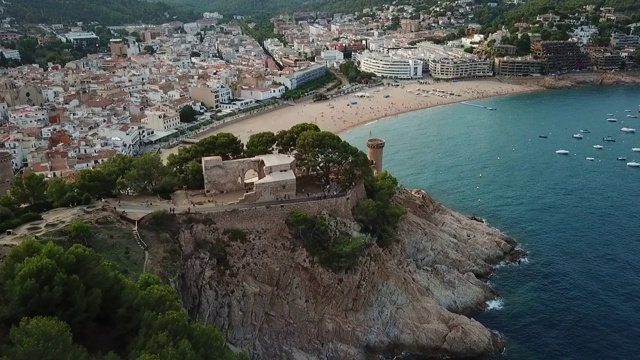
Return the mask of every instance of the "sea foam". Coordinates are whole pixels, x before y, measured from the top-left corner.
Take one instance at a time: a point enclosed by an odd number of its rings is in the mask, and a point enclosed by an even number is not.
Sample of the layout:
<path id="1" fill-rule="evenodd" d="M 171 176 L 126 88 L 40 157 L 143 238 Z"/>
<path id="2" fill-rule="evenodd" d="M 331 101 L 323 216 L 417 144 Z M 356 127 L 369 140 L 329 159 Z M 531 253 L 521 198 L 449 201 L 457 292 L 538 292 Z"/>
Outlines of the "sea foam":
<path id="1" fill-rule="evenodd" d="M 498 298 L 496 299 L 490 300 L 486 302 L 486 311 L 495 310 L 501 310 L 504 306 L 504 302 L 502 299 Z"/>

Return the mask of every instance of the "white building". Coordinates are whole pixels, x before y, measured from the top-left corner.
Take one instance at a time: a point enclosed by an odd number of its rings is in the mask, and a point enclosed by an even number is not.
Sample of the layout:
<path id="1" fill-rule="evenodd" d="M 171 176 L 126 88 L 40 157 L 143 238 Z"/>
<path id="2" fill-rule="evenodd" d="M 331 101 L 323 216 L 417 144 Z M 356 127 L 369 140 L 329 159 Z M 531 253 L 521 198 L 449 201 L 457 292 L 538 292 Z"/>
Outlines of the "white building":
<path id="1" fill-rule="evenodd" d="M 286 90 L 285 86 L 281 85 L 274 85 L 267 87 L 263 88 L 251 87 L 245 87 L 241 88 L 240 94 L 241 98 L 250 99 L 254 99 L 259 101 L 263 101 L 276 98 L 280 98 Z"/>
<path id="2" fill-rule="evenodd" d="M 434 44 L 429 42 L 418 43 L 418 49 L 421 53 L 421 56 L 428 59 L 428 69 L 434 79 L 450 79 L 469 78 L 493 76 L 492 64 L 490 60 L 483 60 L 474 55 L 467 53 L 460 49 L 451 48 Z"/>
<path id="3" fill-rule="evenodd" d="M 34 127 L 42 127 L 46 125 L 48 121 L 48 110 L 36 107 L 32 107 L 24 105 L 22 106 L 18 106 L 7 111 L 8 115 L 9 123 L 16 126 L 21 128 Z"/>
<path id="4" fill-rule="evenodd" d="M 378 76 L 393 79 L 406 79 L 421 78 L 423 70 L 423 61 L 416 59 L 398 57 L 380 53 L 365 52 L 356 56 L 359 63 L 359 67 L 361 71 L 374 73 Z"/>
<path id="5" fill-rule="evenodd" d="M 320 57 L 316 57 L 316 62 L 324 62 L 328 67 L 332 67 L 336 66 L 344 61 L 344 53 L 338 50 L 332 49 L 334 50 L 326 50 L 322 51 Z"/>
<path id="6" fill-rule="evenodd" d="M 239 99 L 230 103 L 220 104 L 220 109 L 223 110 L 228 110 L 235 111 L 245 109 L 253 106 L 257 103 L 255 99 Z"/>
<path id="7" fill-rule="evenodd" d="M 299 70 L 289 74 L 284 74 L 280 76 L 273 76 L 272 80 L 280 83 L 290 89 L 295 89 L 300 86 L 310 81 L 320 78 L 326 74 L 326 64 L 316 64 L 304 69 Z"/>
<path id="8" fill-rule="evenodd" d="M 0 51 L 4 56 L 7 59 L 11 59 L 19 61 L 21 61 L 21 59 L 20 54 L 18 50 L 2 48 Z"/>
<path id="9" fill-rule="evenodd" d="M 98 134 L 102 137 L 107 139 L 107 145 L 115 149 L 118 153 L 133 156 L 139 153 L 141 141 L 140 128 L 137 126 L 126 124 L 110 124 L 99 127 Z"/>
<path id="10" fill-rule="evenodd" d="M 94 45 L 98 45 L 100 40 L 98 36 L 93 32 L 71 32 L 61 35 L 56 35 L 60 40 L 64 42 L 70 42 L 75 46 L 79 45 L 84 46 Z"/>
<path id="11" fill-rule="evenodd" d="M 143 121 L 148 128 L 156 130 L 165 131 L 173 129 L 180 125 L 180 120 L 179 113 L 171 109 L 164 107 L 156 107 L 149 110 L 145 111 L 147 117 Z"/>
<path id="12" fill-rule="evenodd" d="M 598 28 L 594 26 L 590 25 L 588 26 L 580 26 L 575 29 L 572 35 L 572 40 L 578 43 L 579 46 L 584 46 L 591 42 L 594 36 L 598 34 Z"/>

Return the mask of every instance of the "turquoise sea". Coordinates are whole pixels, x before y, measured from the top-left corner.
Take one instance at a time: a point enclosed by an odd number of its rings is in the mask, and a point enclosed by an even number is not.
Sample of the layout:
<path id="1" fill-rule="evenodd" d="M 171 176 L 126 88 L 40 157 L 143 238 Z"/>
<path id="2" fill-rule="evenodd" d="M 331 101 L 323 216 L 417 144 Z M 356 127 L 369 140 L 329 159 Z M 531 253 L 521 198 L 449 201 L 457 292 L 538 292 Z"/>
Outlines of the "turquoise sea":
<path id="1" fill-rule="evenodd" d="M 640 359 L 640 268 L 638 260 L 640 252 L 640 168 L 627 167 L 625 163 L 634 160 L 640 162 L 640 152 L 633 152 L 632 147 L 640 148 L 640 119 L 629 118 L 627 114 L 639 115 L 640 87 L 590 87 L 574 90 L 554 90 L 472 102 L 499 109 L 494 111 L 458 104 L 424 110 L 379 121 L 343 134 L 343 138 L 364 150 L 369 133 L 386 140 L 383 167 L 394 174 L 405 187 L 424 189 L 445 205 L 460 212 L 477 215 L 516 239 L 528 253 L 527 264 L 499 268 L 489 282 L 500 292 L 500 299 L 492 308 L 476 316 L 479 321 L 504 335 L 507 341 L 507 351 L 499 359 L 535 360 Z M 571 137 L 582 129 L 590 130 L 581 141 Z M 622 134 L 621 127 L 638 128 L 638 134 Z M 602 137 L 611 135 L 616 143 L 602 142 Z M 570 150 L 570 155 L 556 155 L 558 149 Z M 608 114 L 613 112 L 616 123 L 607 122 Z M 594 144 L 603 144 L 604 150 L 593 149 Z M 624 155 L 628 161 L 617 161 Z"/>

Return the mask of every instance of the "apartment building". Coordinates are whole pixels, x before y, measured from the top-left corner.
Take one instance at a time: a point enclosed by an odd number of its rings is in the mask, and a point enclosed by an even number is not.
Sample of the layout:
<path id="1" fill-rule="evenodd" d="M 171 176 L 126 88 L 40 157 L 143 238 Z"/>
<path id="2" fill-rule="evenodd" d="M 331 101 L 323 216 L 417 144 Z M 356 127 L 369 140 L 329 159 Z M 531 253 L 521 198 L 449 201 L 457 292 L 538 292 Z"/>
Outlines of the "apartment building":
<path id="1" fill-rule="evenodd" d="M 495 58 L 495 76 L 514 77 L 519 77 L 537 75 L 541 74 L 542 69 L 542 65 L 541 61 L 533 59 L 529 57 L 518 58 L 508 57 L 503 58 Z"/>
<path id="2" fill-rule="evenodd" d="M 326 64 L 316 64 L 300 70 L 298 70 L 288 74 L 284 74 L 280 76 L 273 76 L 272 79 L 274 81 L 280 83 L 289 89 L 296 89 L 304 84 L 322 77 L 326 74 Z"/>
<path id="3" fill-rule="evenodd" d="M 217 82 L 212 84 L 202 84 L 191 86 L 189 88 L 189 95 L 192 100 L 203 103 L 206 107 L 211 108 L 216 110 L 219 109 L 219 104 L 224 103 L 229 103 L 233 97 L 231 89 L 224 83 Z"/>
<path id="4" fill-rule="evenodd" d="M 628 35 L 624 33 L 620 32 L 615 32 L 611 35 L 611 39 L 610 43 L 612 47 L 621 48 L 635 48 L 640 46 L 640 36 L 636 35 Z"/>
<path id="5" fill-rule="evenodd" d="M 423 61 L 412 58 L 405 58 L 381 53 L 365 52 L 356 56 L 361 71 L 373 73 L 381 77 L 393 79 L 405 79 L 422 78 L 423 68 Z"/>
<path id="6" fill-rule="evenodd" d="M 428 42 L 418 43 L 418 50 L 423 58 L 428 59 L 428 69 L 431 75 L 435 79 L 449 79 L 472 78 L 493 76 L 492 64 L 490 60 L 484 60 L 475 55 L 467 53 L 460 49 L 442 46 Z"/>
<path id="7" fill-rule="evenodd" d="M 624 61 L 624 60 L 620 52 L 606 47 L 586 47 L 585 51 L 591 61 L 591 64 L 599 70 L 611 70 L 620 69 Z"/>
<path id="8" fill-rule="evenodd" d="M 469 58 L 447 58 L 435 58 L 429 60 L 429 72 L 434 79 L 450 79 L 471 78 L 493 76 L 492 66 L 490 60 L 481 60 L 477 58 L 473 59 Z"/>
<path id="9" fill-rule="evenodd" d="M 577 70 L 589 68 L 590 64 L 589 58 L 581 51 L 576 42 L 568 41 L 536 41 L 531 43 L 530 47 L 533 58 L 543 61 L 544 67 L 544 72 L 551 73 Z"/>
<path id="10" fill-rule="evenodd" d="M 146 117 L 146 126 L 151 129 L 164 131 L 171 130 L 175 128 L 180 125 L 180 120 L 179 113 L 167 107 L 162 106 L 158 106 L 145 111 Z"/>

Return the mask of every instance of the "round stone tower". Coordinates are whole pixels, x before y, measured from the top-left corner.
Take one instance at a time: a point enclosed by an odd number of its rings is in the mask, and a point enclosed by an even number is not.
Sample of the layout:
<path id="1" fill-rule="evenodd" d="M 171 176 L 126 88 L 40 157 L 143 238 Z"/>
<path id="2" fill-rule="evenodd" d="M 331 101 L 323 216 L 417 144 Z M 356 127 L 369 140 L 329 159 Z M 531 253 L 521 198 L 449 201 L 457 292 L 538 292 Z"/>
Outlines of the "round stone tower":
<path id="1" fill-rule="evenodd" d="M 367 149 L 368 147 L 367 155 L 375 174 L 382 172 L 383 150 L 385 144 L 385 140 L 378 138 L 371 138 L 367 140 Z"/>
<path id="2" fill-rule="evenodd" d="M 0 195 L 5 195 L 10 186 L 13 179 L 13 175 L 12 156 L 8 151 L 0 151 Z"/>

